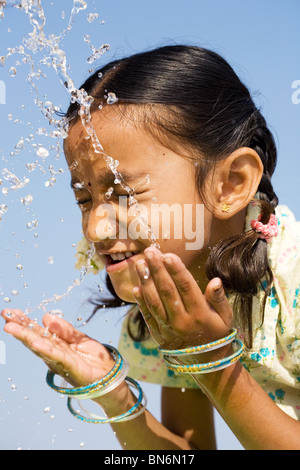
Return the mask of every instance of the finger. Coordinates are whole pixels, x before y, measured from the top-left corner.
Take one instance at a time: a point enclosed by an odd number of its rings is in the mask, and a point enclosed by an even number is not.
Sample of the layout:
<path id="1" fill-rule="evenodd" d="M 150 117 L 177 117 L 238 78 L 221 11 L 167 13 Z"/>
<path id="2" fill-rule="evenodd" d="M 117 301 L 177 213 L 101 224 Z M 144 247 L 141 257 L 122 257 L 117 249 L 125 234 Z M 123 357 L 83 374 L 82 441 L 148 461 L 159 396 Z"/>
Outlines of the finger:
<path id="1" fill-rule="evenodd" d="M 162 260 L 162 255 L 157 249 L 153 248 L 147 248 L 145 251 L 145 255 L 150 271 L 152 277 L 157 290 L 159 296 L 165 308 L 167 315 L 170 319 L 175 316 L 186 314 L 184 306 L 181 298 L 177 288 L 171 276 L 167 270 Z"/>
<path id="2" fill-rule="evenodd" d="M 227 298 L 220 278 L 214 278 L 208 284 L 205 292 L 205 296 L 207 300 L 212 307 L 219 315 L 222 319 L 226 325 L 230 326 L 232 322 L 232 315 L 233 317 L 232 309 L 229 303 Z"/>
<path id="3" fill-rule="evenodd" d="M 140 310 L 147 325 L 150 331 L 154 331 L 158 329 L 159 329 L 158 323 L 157 322 L 155 318 L 149 309 L 145 300 L 144 299 L 140 286 L 137 286 L 133 288 L 133 295 L 134 295 Z"/>
<path id="4" fill-rule="evenodd" d="M 136 270 L 139 277 L 142 296 L 140 300 L 142 301 L 143 308 L 142 312 L 144 313 L 144 310 L 150 312 L 152 316 L 154 316 L 156 320 L 160 320 L 167 321 L 167 313 L 165 309 L 156 287 L 150 273 L 149 267 L 147 265 L 146 261 L 142 259 L 137 262 L 136 266 Z"/>
<path id="5" fill-rule="evenodd" d="M 180 295 L 181 300 L 187 312 L 191 312 L 195 308 L 199 310 L 200 308 L 205 306 L 205 298 L 193 276 L 178 256 L 172 253 L 168 253 L 163 256 L 163 261 L 166 268 L 173 280 Z"/>
<path id="6" fill-rule="evenodd" d="M 39 334 L 46 337 L 48 336 L 48 330 L 38 324 L 36 320 L 33 320 L 28 317 L 24 312 L 18 309 L 8 310 L 6 309 L 1 312 L 1 314 L 6 321 L 7 325 L 9 323 L 15 323 L 20 325 L 24 327 L 26 327 Z"/>
<path id="7" fill-rule="evenodd" d="M 22 311 L 18 309 L 5 309 L 1 311 L 1 315 L 5 320 L 6 322 L 15 321 L 20 322 L 20 323 L 24 321 L 27 322 L 28 320 L 28 318 L 26 314 Z"/>
<path id="8" fill-rule="evenodd" d="M 65 348 L 45 336 L 40 335 L 39 331 L 23 326 L 19 323 L 12 321 L 5 324 L 4 331 L 13 336 L 20 341 L 35 354 L 45 361 L 48 366 L 54 366 L 57 372 L 58 373 L 65 372 L 72 366 L 74 359 L 72 352 L 68 353 Z"/>

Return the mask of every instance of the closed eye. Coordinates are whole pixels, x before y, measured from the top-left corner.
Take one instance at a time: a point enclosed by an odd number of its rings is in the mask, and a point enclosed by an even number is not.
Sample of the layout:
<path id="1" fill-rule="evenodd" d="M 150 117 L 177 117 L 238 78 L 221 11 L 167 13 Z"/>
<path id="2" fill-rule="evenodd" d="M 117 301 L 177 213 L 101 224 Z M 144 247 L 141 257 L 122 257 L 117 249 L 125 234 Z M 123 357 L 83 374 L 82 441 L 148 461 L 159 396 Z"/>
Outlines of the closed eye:
<path id="1" fill-rule="evenodd" d="M 80 201 L 76 201 L 76 204 L 80 206 L 85 204 L 91 201 L 91 198 L 87 198 L 89 199 L 85 199 Z"/>

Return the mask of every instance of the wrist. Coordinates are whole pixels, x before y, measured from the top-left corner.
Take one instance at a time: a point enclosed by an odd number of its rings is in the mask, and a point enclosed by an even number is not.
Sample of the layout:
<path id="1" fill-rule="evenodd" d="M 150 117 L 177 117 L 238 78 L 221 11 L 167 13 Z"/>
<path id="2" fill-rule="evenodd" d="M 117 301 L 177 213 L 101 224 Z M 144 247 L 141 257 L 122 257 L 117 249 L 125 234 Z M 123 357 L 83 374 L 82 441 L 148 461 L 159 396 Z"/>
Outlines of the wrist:
<path id="1" fill-rule="evenodd" d="M 101 396 L 93 399 L 94 402 L 101 406 L 104 411 L 108 417 L 118 415 L 129 410 L 134 404 L 136 400 L 133 396 L 127 383 L 124 381 L 113 390 L 108 393 Z"/>
<path id="2" fill-rule="evenodd" d="M 168 368 L 176 372 L 192 374 L 203 374 L 212 373 L 222 369 L 230 367 L 234 363 L 240 360 L 243 354 L 244 349 L 244 345 L 239 339 L 235 338 L 236 334 L 236 330 L 232 330 L 232 332 L 226 337 L 220 339 L 213 342 L 198 346 L 194 346 L 179 350 L 168 350 L 160 348 L 164 355 L 164 360 Z"/>

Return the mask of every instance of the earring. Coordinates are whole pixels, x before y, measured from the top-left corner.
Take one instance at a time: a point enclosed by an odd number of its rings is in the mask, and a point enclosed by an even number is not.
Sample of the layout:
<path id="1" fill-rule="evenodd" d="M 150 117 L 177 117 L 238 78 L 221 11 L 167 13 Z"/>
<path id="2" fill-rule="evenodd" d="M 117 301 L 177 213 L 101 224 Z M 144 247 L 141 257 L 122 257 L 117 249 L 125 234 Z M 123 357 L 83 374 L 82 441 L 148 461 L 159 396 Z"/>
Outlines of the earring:
<path id="1" fill-rule="evenodd" d="M 222 206 L 222 212 L 227 213 L 228 213 L 230 209 L 230 205 L 223 203 Z"/>

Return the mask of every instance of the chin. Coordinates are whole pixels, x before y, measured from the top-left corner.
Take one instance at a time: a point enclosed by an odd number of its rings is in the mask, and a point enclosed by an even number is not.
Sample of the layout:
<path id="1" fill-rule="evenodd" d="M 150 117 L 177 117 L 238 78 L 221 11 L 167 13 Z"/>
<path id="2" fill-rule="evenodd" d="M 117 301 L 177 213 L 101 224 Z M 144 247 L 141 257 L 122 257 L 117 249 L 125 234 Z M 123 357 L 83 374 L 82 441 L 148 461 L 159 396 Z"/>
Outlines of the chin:
<path id="1" fill-rule="evenodd" d="M 118 297 L 122 300 L 126 302 L 132 303 L 136 303 L 136 300 L 132 292 L 132 290 L 134 286 L 123 283 L 117 283 L 112 280 L 114 279 L 111 279 L 112 284 L 115 292 Z"/>

